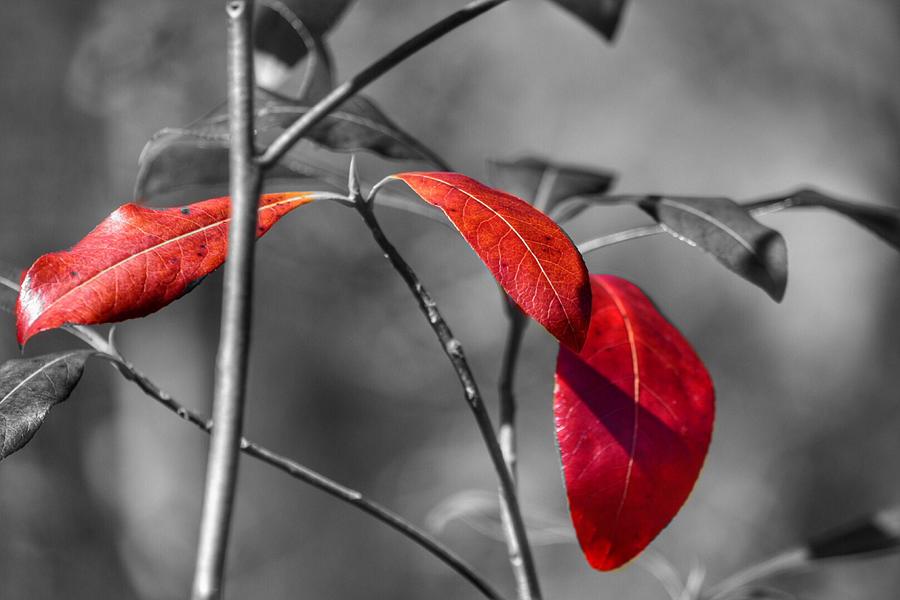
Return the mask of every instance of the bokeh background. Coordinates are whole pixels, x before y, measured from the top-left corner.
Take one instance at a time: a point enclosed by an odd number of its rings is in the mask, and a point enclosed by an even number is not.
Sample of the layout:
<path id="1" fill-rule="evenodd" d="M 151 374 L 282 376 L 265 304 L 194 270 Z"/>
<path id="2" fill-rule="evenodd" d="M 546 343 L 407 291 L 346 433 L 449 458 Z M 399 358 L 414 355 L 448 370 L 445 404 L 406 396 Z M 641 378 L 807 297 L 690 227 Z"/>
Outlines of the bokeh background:
<path id="1" fill-rule="evenodd" d="M 613 48 L 550 2 L 516 0 L 480 18 L 413 58 L 371 87 L 370 94 L 390 116 L 462 171 L 485 178 L 485 159 L 532 154 L 617 171 L 622 191 L 713 194 L 745 199 L 811 184 L 850 198 L 897 206 L 900 189 L 900 5 L 894 0 L 634 0 Z M 711 582 L 814 534 L 900 500 L 900 343 L 900 255 L 864 231 L 832 214 L 797 211 L 764 218 L 787 238 L 791 265 L 787 295 L 780 305 L 695 250 L 666 237 L 630 242 L 589 257 L 589 270 L 626 276 L 643 287 L 694 344 L 717 382 L 718 410 L 713 446 L 697 488 L 681 513 L 651 547 L 685 572 L 700 564 Z M 247 435 L 360 490 L 421 524 L 438 504 L 462 490 L 494 490 L 492 471 L 453 374 L 414 303 L 351 210 L 314 204 L 285 219 L 260 243 Z M 69 246 L 131 195 L 139 151 L 156 129 L 190 122 L 224 99 L 224 16 L 220 0 L 35 0 L 5 3 L 0 30 L 0 259 L 24 266 L 43 253 Z M 69 401 L 56 409 L 30 445 L 0 464 L 0 599 L 81 598 L 184 598 L 190 585 L 208 439 L 149 400 L 104 364 L 94 363 Z M 476 598 L 476 592 L 450 570 L 384 525 L 268 468 L 244 459 L 230 556 L 228 592 L 230 598 Z M 383 224 L 432 291 L 468 352 L 493 409 L 505 325 L 499 296 L 485 268 L 451 229 L 384 208 Z M 199 289 L 160 313 L 119 327 L 122 352 L 186 405 L 208 413 L 222 280 L 214 275 Z M 526 513 L 568 520 L 550 417 L 554 343 L 538 326 L 529 328 L 519 373 L 522 498 Z M 444 0 L 360 0 L 330 36 L 340 79 L 460 4 Z M 547 597 L 573 599 L 664 598 L 660 585 L 637 563 L 609 575 L 591 571 L 572 542 L 535 548 Z M 900 588 L 897 556 L 843 563 L 774 581 L 800 598 L 893 598 Z M 439 535 L 505 590 L 513 589 L 503 544 L 453 521 Z M 592 209 L 569 228 L 576 241 L 647 221 L 633 209 Z M 52 332 L 29 343 L 29 355 L 72 346 L 78 341 Z M 0 359 L 17 356 L 13 319 L 1 317 Z M 368 160 L 366 171 L 377 177 L 408 166 Z"/>

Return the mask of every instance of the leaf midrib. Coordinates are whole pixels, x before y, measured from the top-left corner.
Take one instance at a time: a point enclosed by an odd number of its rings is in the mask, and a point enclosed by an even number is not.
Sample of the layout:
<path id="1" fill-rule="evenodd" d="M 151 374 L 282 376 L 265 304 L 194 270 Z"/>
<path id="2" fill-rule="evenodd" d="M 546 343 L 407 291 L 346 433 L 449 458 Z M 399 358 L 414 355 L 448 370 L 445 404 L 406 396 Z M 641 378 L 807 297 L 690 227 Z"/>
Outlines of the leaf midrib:
<path id="1" fill-rule="evenodd" d="M 99 272 L 68 290 L 42 309 L 41 315 L 29 326 L 29 330 L 56 305 L 69 295 L 84 288 L 95 280 L 107 273 L 119 268 L 126 263 L 147 253 L 155 251 L 167 245 L 184 239 L 229 222 L 231 218 L 230 216 L 189 232 L 185 233 L 142 250 L 123 259 L 105 268 Z M 264 210 L 295 201 L 303 196 L 296 196 L 288 199 L 278 201 L 258 208 L 257 214 Z"/>
<path id="2" fill-rule="evenodd" d="M 559 293 L 547 274 L 540 260 L 525 240 L 506 218 L 497 211 L 472 194 L 455 185 L 433 176 L 419 174 L 418 177 L 438 182 L 458 191 L 471 198 L 503 221 L 522 243 L 525 248 L 535 261 L 548 285 L 553 292 L 555 297 L 561 308 L 566 319 L 569 329 L 574 333 L 577 331 L 571 319 Z"/>

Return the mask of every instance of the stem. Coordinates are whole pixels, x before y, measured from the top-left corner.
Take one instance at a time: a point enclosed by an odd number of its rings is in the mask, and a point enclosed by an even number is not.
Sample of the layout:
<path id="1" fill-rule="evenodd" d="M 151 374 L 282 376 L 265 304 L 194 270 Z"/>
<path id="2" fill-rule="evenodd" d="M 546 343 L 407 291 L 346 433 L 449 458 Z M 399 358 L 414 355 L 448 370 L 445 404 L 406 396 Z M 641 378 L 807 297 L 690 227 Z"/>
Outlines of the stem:
<path id="1" fill-rule="evenodd" d="M 439 340 L 455 371 L 463 388 L 465 399 L 473 413 L 499 480 L 501 499 L 501 512 L 506 511 L 511 525 L 509 535 L 513 543 L 510 548 L 510 557 L 518 588 L 518 597 L 522 600 L 540 600 L 541 596 L 535 565 L 517 498 L 513 478 L 507 467 L 489 416 L 460 342 L 455 338 L 439 311 L 435 302 L 419 280 L 416 274 L 386 237 L 372 210 L 371 199 L 365 201 L 359 193 L 355 195 L 357 209 L 383 252 L 410 289 Z"/>
<path id="2" fill-rule="evenodd" d="M 528 319 L 504 292 L 504 299 L 508 321 L 507 336 L 504 351 L 498 387 L 499 397 L 499 420 L 498 435 L 505 462 L 514 482 L 517 478 L 516 433 L 515 426 L 516 404 L 514 393 L 514 375 L 522 340 L 528 323 Z"/>
<path id="3" fill-rule="evenodd" d="M 609 246 L 633 239 L 652 236 L 662 233 L 665 231 L 661 225 L 649 225 L 630 229 L 603 236 L 579 244 L 577 248 L 583 255 Z"/>
<path id="4" fill-rule="evenodd" d="M 499 417 L 498 438 L 505 465 L 515 489 L 517 485 L 517 447 L 515 421 L 517 407 L 513 389 L 515 368 L 523 336 L 529 320 L 503 291 L 504 300 L 509 323 L 499 383 Z M 509 558 L 518 582 L 520 598 L 528 598 L 524 594 L 527 589 L 527 576 L 521 556 L 521 548 L 523 544 L 518 541 L 515 534 L 515 526 L 505 501 L 502 486 L 500 492 L 500 515 Z"/>
<path id="5" fill-rule="evenodd" d="M 193 600 L 217 600 L 222 597 L 224 567 L 236 486 L 249 352 L 254 255 L 260 182 L 260 171 L 254 160 L 253 119 L 253 71 L 251 39 L 253 0 L 228 0 L 226 7 L 228 18 L 228 55 L 230 147 L 230 191 L 232 199 L 232 219 L 229 227 L 228 258 L 225 267 L 223 305 L 212 415 L 217 427 L 212 431 L 193 587 Z"/>
<path id="6" fill-rule="evenodd" d="M 489 10 L 501 4 L 507 0 L 475 0 L 409 39 L 333 90 L 276 138 L 260 158 L 259 163 L 263 169 L 271 169 L 309 129 L 345 101 L 416 52 L 453 30 Z"/>

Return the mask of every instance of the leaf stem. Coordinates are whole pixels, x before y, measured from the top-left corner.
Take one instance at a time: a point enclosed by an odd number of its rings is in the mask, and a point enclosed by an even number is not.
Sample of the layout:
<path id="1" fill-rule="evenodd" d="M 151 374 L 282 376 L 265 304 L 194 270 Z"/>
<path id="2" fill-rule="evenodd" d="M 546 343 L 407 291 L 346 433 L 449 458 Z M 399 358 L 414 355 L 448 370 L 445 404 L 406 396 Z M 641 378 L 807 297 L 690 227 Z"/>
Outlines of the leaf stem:
<path id="1" fill-rule="evenodd" d="M 583 255 L 600 249 L 626 241 L 651 236 L 662 233 L 665 231 L 661 225 L 650 225 L 633 228 L 592 239 L 577 245 L 577 248 Z"/>
<path id="2" fill-rule="evenodd" d="M 228 84 L 230 139 L 230 191 L 232 199 L 232 214 L 228 239 L 228 259 L 225 266 L 222 318 L 214 388 L 213 417 L 218 426 L 212 431 L 192 595 L 193 600 L 217 600 L 222 597 L 226 554 L 235 494 L 245 398 L 251 323 L 251 311 L 258 200 L 261 181 L 260 170 L 254 158 L 253 91 L 253 73 L 251 33 L 253 0 L 227 0 L 228 32 Z"/>
<path id="3" fill-rule="evenodd" d="M 540 600 L 541 596 L 537 573 L 517 497 L 513 478 L 507 466 L 490 418 L 460 342 L 455 337 L 440 313 L 436 303 L 421 283 L 417 275 L 385 235 L 372 210 L 372 196 L 365 200 L 361 195 L 355 194 L 356 208 L 385 256 L 403 279 L 414 296 L 441 344 L 455 371 L 463 389 L 465 399 L 473 414 L 499 480 L 501 496 L 501 511 L 507 511 L 510 525 L 509 537 L 513 542 L 510 548 L 510 559 L 517 582 L 519 600 Z M 353 169 L 351 165 L 351 182 L 353 179 Z"/>
<path id="4" fill-rule="evenodd" d="M 318 122 L 345 101 L 413 54 L 460 26 L 489 10 L 501 4 L 507 0 L 475 0 L 409 39 L 333 90 L 275 139 L 260 158 L 259 163 L 264 170 L 271 168 Z"/>

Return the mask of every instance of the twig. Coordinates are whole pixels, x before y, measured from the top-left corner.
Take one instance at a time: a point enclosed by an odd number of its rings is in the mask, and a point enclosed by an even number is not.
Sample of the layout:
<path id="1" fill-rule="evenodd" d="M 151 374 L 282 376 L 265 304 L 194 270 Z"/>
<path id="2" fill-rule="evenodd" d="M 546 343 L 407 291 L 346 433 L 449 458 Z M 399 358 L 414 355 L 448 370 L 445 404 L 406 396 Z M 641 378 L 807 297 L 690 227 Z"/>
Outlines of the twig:
<path id="1" fill-rule="evenodd" d="M 216 600 L 222 597 L 224 568 L 236 487 L 249 351 L 254 257 L 258 202 L 261 179 L 254 155 L 253 94 L 253 73 L 251 33 L 253 0 L 227 0 L 228 30 L 228 79 L 230 144 L 230 186 L 232 209 L 228 240 L 228 260 L 225 266 L 222 320 L 217 358 L 213 408 L 213 419 L 218 424 L 211 434 L 211 439 L 192 595 L 194 600 Z"/>
<path id="2" fill-rule="evenodd" d="M 510 559 L 517 582 L 519 600 L 540 600 L 541 596 L 537 573 L 517 497 L 513 478 L 506 464 L 489 416 L 460 342 L 456 339 L 440 313 L 435 302 L 421 283 L 413 270 L 387 238 L 373 212 L 371 194 L 366 200 L 359 192 L 355 172 L 355 165 L 351 165 L 350 191 L 359 213 L 388 260 L 403 279 L 414 296 L 441 344 L 455 371 L 463 389 L 466 401 L 472 411 L 498 477 L 501 491 L 501 513 L 506 510 L 510 527 L 509 536 L 513 541 L 510 550 Z"/>
<path id="3" fill-rule="evenodd" d="M 529 320 L 504 292 L 504 301 L 508 322 L 507 334 L 498 386 L 499 398 L 499 422 L 498 433 L 499 441 L 506 465 L 515 483 L 517 479 L 517 459 L 515 418 L 517 409 L 514 391 L 514 375 L 522 340 Z"/>
<path id="4" fill-rule="evenodd" d="M 649 225 L 630 229 L 618 232 L 592 239 L 577 245 L 577 249 L 583 254 L 585 254 L 616 244 L 626 241 L 659 234 L 665 231 L 661 225 Z"/>
<path id="5" fill-rule="evenodd" d="M 263 169 L 268 169 L 275 165 L 309 129 L 345 101 L 372 82 L 410 56 L 451 31 L 489 10 L 501 4 L 507 0 L 475 0 L 411 38 L 333 90 L 276 138 L 258 161 Z"/>

